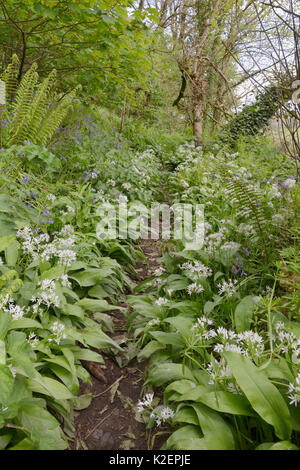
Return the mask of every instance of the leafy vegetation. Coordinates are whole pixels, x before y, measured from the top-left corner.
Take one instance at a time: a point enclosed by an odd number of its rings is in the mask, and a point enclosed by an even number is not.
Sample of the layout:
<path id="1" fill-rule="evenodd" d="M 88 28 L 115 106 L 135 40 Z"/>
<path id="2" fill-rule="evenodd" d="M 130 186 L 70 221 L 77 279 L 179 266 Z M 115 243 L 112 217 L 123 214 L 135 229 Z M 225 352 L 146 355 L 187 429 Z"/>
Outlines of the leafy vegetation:
<path id="1" fill-rule="evenodd" d="M 293 1 L 284 13 L 272 3 L 258 9 L 253 3 L 213 0 L 206 2 L 157 1 L 155 10 L 151 2 L 71 0 L 65 2 L 0 0 L 1 75 L 0 108 L 0 450 L 61 450 L 70 448 L 76 436 L 75 417 L 92 403 L 93 394 L 81 386 L 92 383 L 87 363 L 105 364 L 107 356 L 120 365 L 146 361 L 147 367 L 134 419 L 144 422 L 151 449 L 161 426 L 165 436 L 163 450 L 291 450 L 300 449 L 300 363 L 299 154 L 297 149 L 299 104 L 287 102 L 294 87 L 290 82 L 299 72 L 299 62 L 281 61 L 291 74 L 283 77 L 275 67 L 264 91 L 238 113 L 236 104 L 244 104 L 236 89 L 252 77 L 245 72 L 241 46 L 266 34 L 266 25 L 278 20 L 277 33 L 295 41 Z M 137 263 L 148 264 L 141 237 L 135 235 L 138 205 L 150 210 L 160 202 L 172 209 L 181 204 L 204 206 L 204 238 L 202 248 L 191 246 L 184 237 L 150 241 L 161 248 L 160 264 L 141 283 Z M 294 124 L 286 129 L 292 140 L 280 143 L 264 135 L 274 114 L 279 118 L 283 108 Z M 114 227 L 116 208 L 126 205 L 129 231 L 126 236 L 112 237 L 100 227 L 121 228 L 120 219 Z M 115 312 L 126 321 L 125 339 L 115 335 Z M 283 52 L 282 43 L 275 45 Z"/>
<path id="2" fill-rule="evenodd" d="M 128 297 L 136 314 L 128 319 L 140 350 L 138 358 L 151 358 L 147 384 L 164 387 L 165 402 L 174 411 L 173 423 L 180 426 L 167 441 L 165 449 L 238 449 L 271 448 L 274 442 L 284 441 L 280 446 L 294 448 L 299 442 L 296 405 L 298 401 L 299 308 L 285 309 L 286 301 L 294 303 L 299 294 L 299 285 L 292 281 L 287 293 L 281 276 L 289 278 L 293 274 L 277 259 L 285 246 L 290 246 L 297 231 L 289 230 L 289 220 L 295 220 L 294 202 L 298 197 L 298 191 L 287 167 L 285 175 L 280 167 L 281 185 L 277 183 L 273 157 L 280 160 L 285 157 L 273 153 L 270 158 L 260 155 L 264 175 L 259 174 L 261 166 L 247 154 L 229 153 L 218 143 L 204 150 L 196 150 L 188 144 L 177 150 L 177 166 L 170 179 L 170 191 L 173 201 L 200 202 L 205 204 L 205 241 L 202 251 L 187 251 L 179 244 L 176 250 L 165 254 L 162 259 L 165 267 L 148 281 L 148 295 Z M 299 260 L 295 252 L 290 251 L 291 258 L 298 266 Z"/>

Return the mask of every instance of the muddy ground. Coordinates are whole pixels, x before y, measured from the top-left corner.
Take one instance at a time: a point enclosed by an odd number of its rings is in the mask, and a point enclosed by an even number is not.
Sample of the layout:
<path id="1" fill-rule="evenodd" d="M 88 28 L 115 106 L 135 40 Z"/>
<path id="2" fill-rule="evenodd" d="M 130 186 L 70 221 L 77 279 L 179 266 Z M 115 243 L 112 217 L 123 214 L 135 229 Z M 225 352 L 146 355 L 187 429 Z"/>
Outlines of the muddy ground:
<path id="1" fill-rule="evenodd" d="M 106 356 L 102 354 L 105 360 L 105 365 L 90 363 L 85 365 L 91 373 L 92 386 L 82 385 L 81 393 L 91 392 L 94 397 L 89 407 L 79 412 L 75 420 L 76 430 L 76 437 L 72 444 L 72 449 L 101 450 L 133 450 L 160 449 L 169 434 L 168 429 L 158 428 L 147 430 L 143 422 L 138 421 L 139 417 L 137 413 L 136 406 L 143 393 L 142 389 L 144 382 L 147 363 L 139 363 L 134 357 L 126 366 L 127 360 L 121 355 L 118 359 Z M 142 261 L 136 264 L 136 269 L 139 275 L 140 281 L 144 280 L 152 276 L 155 269 L 161 265 L 157 260 L 161 255 L 159 244 L 151 240 L 143 240 L 140 247 L 148 262 Z M 119 340 L 128 338 L 128 334 L 125 317 L 119 312 L 112 312 L 114 320 L 115 331 L 113 338 Z M 160 393 L 156 391 L 156 397 Z"/>

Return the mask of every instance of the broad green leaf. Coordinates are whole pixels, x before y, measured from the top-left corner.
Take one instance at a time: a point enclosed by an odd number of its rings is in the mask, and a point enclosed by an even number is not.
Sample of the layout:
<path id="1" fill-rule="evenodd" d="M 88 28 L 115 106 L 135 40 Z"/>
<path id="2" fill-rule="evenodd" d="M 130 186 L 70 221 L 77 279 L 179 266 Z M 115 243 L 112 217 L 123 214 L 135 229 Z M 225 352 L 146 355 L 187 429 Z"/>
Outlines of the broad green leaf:
<path id="1" fill-rule="evenodd" d="M 90 329 L 90 330 L 85 329 L 81 334 L 83 339 L 88 345 L 98 349 L 100 349 L 104 348 L 104 349 L 113 347 L 117 349 L 122 352 L 122 348 L 114 341 L 99 328 L 94 330 Z"/>
<path id="2" fill-rule="evenodd" d="M 299 450 L 299 447 L 289 441 L 279 441 L 281 442 L 274 443 L 269 450 Z"/>
<path id="3" fill-rule="evenodd" d="M 189 406 L 182 406 L 177 410 L 174 418 L 174 422 L 192 424 L 197 426 L 199 425 L 199 421 L 197 415 L 194 410 Z"/>
<path id="4" fill-rule="evenodd" d="M 78 273 L 75 273 L 69 274 L 69 277 L 77 281 L 81 287 L 90 287 L 95 285 L 99 283 L 109 276 L 115 273 L 114 272 L 113 270 L 108 268 L 103 268 L 105 269 L 87 269 Z"/>
<path id="5" fill-rule="evenodd" d="M 88 310 L 94 312 L 100 312 L 114 310 L 118 309 L 118 310 L 122 309 L 121 307 L 110 305 L 106 300 L 102 299 L 94 299 L 84 298 L 82 299 L 76 303 L 76 306 L 82 307 L 83 309 Z"/>
<path id="6" fill-rule="evenodd" d="M 182 427 L 171 435 L 167 441 L 166 445 L 166 449 L 185 450 L 207 450 L 204 439 L 199 426 L 188 425 Z"/>
<path id="7" fill-rule="evenodd" d="M 40 281 L 42 281 L 46 279 L 50 279 L 51 280 L 59 278 L 63 275 L 65 274 L 65 267 L 60 265 L 58 265 L 46 271 L 44 271 L 40 277 Z"/>
<path id="8" fill-rule="evenodd" d="M 0 404 L 5 405 L 9 399 L 11 393 L 13 388 L 14 382 L 14 378 L 10 370 L 6 365 L 0 364 Z"/>
<path id="9" fill-rule="evenodd" d="M 235 310 L 234 318 L 235 320 L 235 324 L 237 332 L 242 332 L 250 329 L 254 309 L 258 298 L 250 295 L 248 295 L 241 300 L 237 306 Z"/>
<path id="10" fill-rule="evenodd" d="M 186 401 L 190 400 L 202 403 L 211 408 L 222 413 L 226 413 L 238 415 L 243 415 L 248 416 L 255 415 L 248 401 L 244 397 L 224 391 L 220 390 L 213 390 L 207 387 L 203 386 L 197 386 L 194 388 L 190 388 L 190 390 L 182 394 L 178 400 L 182 401 Z"/>
<path id="11" fill-rule="evenodd" d="M 94 351 L 87 349 L 81 349 L 75 352 L 74 351 L 74 355 L 77 360 L 83 360 L 101 363 L 102 364 L 104 364 L 104 361 L 102 356 Z"/>
<path id="12" fill-rule="evenodd" d="M 273 443 L 275 442 L 269 442 L 260 444 L 255 450 L 299 450 L 299 447 L 289 441 L 280 441 L 280 442 Z"/>
<path id="13" fill-rule="evenodd" d="M 31 439 L 38 442 L 38 448 L 42 450 L 53 449 L 64 449 L 68 446 L 62 437 L 62 433 L 59 427 L 58 421 L 46 410 L 38 406 L 30 406 L 26 405 L 21 409 L 19 414 L 21 425 L 29 431 Z"/>
<path id="14" fill-rule="evenodd" d="M 292 427 L 290 414 L 286 403 L 277 388 L 272 384 L 263 371 L 259 371 L 250 359 L 233 352 L 226 352 L 225 357 L 238 384 L 256 412 L 268 423 L 274 427 L 276 435 L 280 438 L 285 440 L 290 438 Z"/>
<path id="15" fill-rule="evenodd" d="M 285 359 L 281 358 L 273 358 L 263 370 L 267 374 L 269 378 L 287 380 L 290 382 L 294 382 L 294 377 Z"/>
<path id="16" fill-rule="evenodd" d="M 45 387 L 40 383 L 34 380 L 28 380 L 28 386 L 31 391 L 42 394 L 53 396 L 57 400 L 71 399 L 75 396 L 68 390 L 66 386 L 56 380 L 49 377 L 43 376 L 43 380 Z"/>
<path id="17" fill-rule="evenodd" d="M 107 293 L 103 287 L 99 285 L 97 285 L 88 290 L 88 294 L 90 297 L 94 297 L 100 299 L 107 297 Z"/>
<path id="18" fill-rule="evenodd" d="M 10 441 L 12 437 L 12 434 L 7 433 L 0 436 L 0 450 L 4 450 L 6 448 Z"/>
<path id="19" fill-rule="evenodd" d="M 30 358 L 32 351 L 31 347 L 26 340 L 26 335 L 22 332 L 18 332 L 14 330 L 9 333 L 8 338 L 7 345 L 8 351 L 10 355 L 15 361 L 14 365 L 23 371 L 27 376 L 31 378 L 35 378 L 39 375 L 36 369 L 34 364 Z"/>
<path id="20" fill-rule="evenodd" d="M 192 329 L 191 331 L 192 326 L 195 322 L 191 319 L 183 316 L 181 315 L 177 315 L 179 316 L 167 318 L 165 321 L 169 323 L 176 328 L 179 333 L 181 334 L 183 338 L 190 338 Z"/>
<path id="21" fill-rule="evenodd" d="M 6 250 L 14 241 L 15 240 L 15 236 L 14 235 L 10 235 L 8 236 L 0 237 L 0 252 Z"/>
<path id="22" fill-rule="evenodd" d="M 26 328 L 42 328 L 42 325 L 37 321 L 30 318 L 22 317 L 24 318 L 21 318 L 16 320 L 12 320 L 10 326 L 9 330 L 12 330 Z"/>
<path id="23" fill-rule="evenodd" d="M 15 240 L 6 248 L 5 253 L 5 257 L 7 265 L 12 267 L 16 266 L 19 255 L 19 253 L 20 245 L 18 241 Z"/>
<path id="24" fill-rule="evenodd" d="M 78 397 L 74 398 L 74 408 L 77 410 L 82 410 L 88 407 L 91 403 L 93 397 L 92 393 L 85 393 L 87 394 L 83 394 Z"/>
<path id="25" fill-rule="evenodd" d="M 146 359 L 147 359 L 158 350 L 164 349 L 164 345 L 163 345 L 157 341 L 151 341 L 138 353 L 138 357 L 137 355 L 139 361 Z"/>
<path id="26" fill-rule="evenodd" d="M 189 284 L 189 280 L 186 277 L 178 275 L 173 274 L 169 276 L 168 275 L 165 286 L 168 289 L 172 289 L 172 291 L 176 291 L 186 289 L 186 288 Z"/>
<path id="27" fill-rule="evenodd" d="M 84 315 L 84 311 L 80 306 L 72 304 L 66 304 L 64 308 L 64 313 L 70 315 L 80 318 L 84 318 L 85 314 Z"/>
<path id="28" fill-rule="evenodd" d="M 188 379 L 192 381 L 194 380 L 194 376 L 188 367 L 183 367 L 183 365 L 169 362 L 161 362 L 163 363 L 156 364 L 151 367 L 149 371 L 148 378 L 146 383 L 150 383 L 157 386 L 160 386 L 165 383 L 180 379 Z"/>
<path id="29" fill-rule="evenodd" d="M 12 447 L 9 448 L 9 450 L 38 450 L 38 446 L 37 442 L 33 442 L 31 439 L 27 438 L 26 438 L 22 440 L 17 444 Z"/>
<path id="30" fill-rule="evenodd" d="M 63 367 L 51 362 L 50 364 L 49 362 L 49 368 L 57 377 L 67 388 L 73 395 L 77 395 L 77 394 L 79 390 L 79 382 L 77 376 L 77 372 L 75 376 L 74 376 Z M 51 390 L 46 389 L 49 391 L 49 395 L 52 395 L 50 391 Z"/>
<path id="31" fill-rule="evenodd" d="M 12 320 L 11 317 L 10 313 L 6 312 L 2 312 L 4 313 L 0 313 L 0 340 L 4 340 L 8 331 Z"/>
<path id="32" fill-rule="evenodd" d="M 191 406 L 195 411 L 197 415 L 201 429 L 203 433 L 206 447 L 207 450 L 231 450 L 235 449 L 235 444 L 233 434 L 231 428 L 223 419 L 220 414 L 199 403 L 197 404 L 193 403 Z"/>
<path id="33" fill-rule="evenodd" d="M 180 401 L 182 395 L 193 390 L 196 386 L 195 382 L 190 381 L 192 380 L 188 380 L 182 379 L 184 380 L 177 380 L 171 383 L 166 387 L 164 391 L 164 395 L 167 399 L 169 401 Z"/>
<path id="34" fill-rule="evenodd" d="M 150 333 L 155 339 L 163 345 L 172 345 L 180 348 L 184 347 L 184 344 L 179 334 L 175 333 L 166 333 L 162 331 L 154 331 Z"/>
<path id="35" fill-rule="evenodd" d="M 3 364 L 3 365 L 6 364 L 6 345 L 4 341 L 2 340 L 0 340 L 0 365 Z"/>
<path id="36" fill-rule="evenodd" d="M 98 322 L 103 324 L 106 328 L 108 330 L 112 333 L 113 333 L 114 329 L 113 320 L 112 316 L 101 312 L 96 312 L 93 316 L 94 319 Z"/>

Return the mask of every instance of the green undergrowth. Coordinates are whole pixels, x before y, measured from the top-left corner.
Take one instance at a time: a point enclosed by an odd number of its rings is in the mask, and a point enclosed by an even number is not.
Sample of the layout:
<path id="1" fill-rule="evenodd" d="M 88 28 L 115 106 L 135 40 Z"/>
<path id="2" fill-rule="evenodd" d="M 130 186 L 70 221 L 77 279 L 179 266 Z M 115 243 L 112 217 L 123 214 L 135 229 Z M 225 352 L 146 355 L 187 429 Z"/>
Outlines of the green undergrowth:
<path id="1" fill-rule="evenodd" d="M 0 418 L 0 449 L 66 449 L 75 435 L 74 415 L 91 403 L 92 393 L 79 394 L 80 382 L 91 383 L 89 374 L 82 364 L 83 360 L 103 363 L 102 350 L 114 356 L 123 350 L 121 345 L 109 337 L 114 329 L 110 310 L 125 310 L 118 306 L 121 297 L 135 286 L 130 275 L 136 275 L 135 262 L 143 257 L 136 240 L 101 238 L 97 237 L 97 226 L 102 219 L 98 209 L 105 204 L 117 205 L 122 201 L 141 200 L 146 204 L 160 196 L 160 160 L 157 152 L 150 148 L 139 152 L 118 144 L 118 134 L 111 135 L 101 128 L 101 120 L 96 122 L 95 138 L 91 133 L 93 121 L 87 116 L 84 124 L 80 123 L 80 138 L 72 123 L 60 130 L 49 149 L 28 142 L 2 149 L 0 179 Z"/>
<path id="2" fill-rule="evenodd" d="M 155 271 L 152 277 L 135 288 L 135 294 L 127 298 L 133 309 L 128 315 L 128 324 L 134 335 L 134 342 L 139 360 L 150 360 L 143 397 L 138 404 L 140 417 L 155 436 L 160 426 L 171 425 L 172 430 L 164 449 L 232 450 L 277 449 L 297 449 L 300 444 L 299 425 L 300 330 L 299 265 L 299 193 L 293 165 L 281 152 L 260 139 L 250 143 L 240 142 L 239 152 L 234 153 L 219 143 L 207 143 L 204 149 L 195 149 L 190 143 L 179 147 L 175 153 L 165 158 L 170 170 L 168 185 L 169 198 L 175 203 L 204 204 L 205 233 L 202 248 L 190 251 L 183 242 L 174 241 L 161 258 L 162 266 Z M 156 387 L 162 387 L 164 394 L 162 404 L 154 396 Z"/>
<path id="3" fill-rule="evenodd" d="M 221 142 L 207 140 L 203 149 L 195 148 L 191 136 L 163 133 L 128 118 L 121 133 L 120 119 L 101 108 L 90 109 L 87 115 L 84 106 L 76 104 L 73 113 L 58 130 L 47 148 L 28 141 L 1 150 L 0 197 L 0 449 L 66 449 L 75 436 L 74 415 L 91 404 L 91 393 L 79 394 L 80 382 L 92 383 L 82 360 L 103 363 L 102 350 L 120 360 L 118 355 L 150 361 L 136 417 L 143 421 L 155 436 L 167 422 L 171 430 L 165 449 L 293 449 L 299 446 L 299 318 L 299 191 L 293 166 L 286 156 L 263 139 L 240 140 L 234 152 Z M 149 207 L 158 200 L 174 204 L 204 204 L 205 235 L 201 249 L 187 249 L 186 241 L 167 241 L 159 267 L 151 278 L 138 285 L 132 281 L 137 261 L 146 260 L 139 247 L 139 239 L 99 236 L 99 227 L 105 218 L 100 208 L 108 208 L 105 221 L 109 224 L 117 206 L 126 202 L 133 220 L 137 201 Z M 118 309 L 124 313 L 134 337 L 123 343 L 112 340 L 113 324 L 109 311 Z M 154 395 L 156 386 L 164 392 L 163 403 Z M 127 297 L 130 309 L 118 306 Z"/>

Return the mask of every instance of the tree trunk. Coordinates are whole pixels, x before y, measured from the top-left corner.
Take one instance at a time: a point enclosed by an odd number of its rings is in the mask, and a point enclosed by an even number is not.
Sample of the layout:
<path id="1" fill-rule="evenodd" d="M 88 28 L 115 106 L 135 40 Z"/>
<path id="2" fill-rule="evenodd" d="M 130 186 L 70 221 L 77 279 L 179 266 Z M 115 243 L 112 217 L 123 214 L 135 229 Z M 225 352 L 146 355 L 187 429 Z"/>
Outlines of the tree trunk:
<path id="1" fill-rule="evenodd" d="M 193 129 L 194 135 L 196 138 L 196 146 L 202 146 L 203 144 L 203 102 L 201 98 L 195 98 L 193 108 Z"/>

